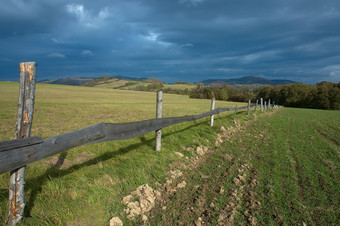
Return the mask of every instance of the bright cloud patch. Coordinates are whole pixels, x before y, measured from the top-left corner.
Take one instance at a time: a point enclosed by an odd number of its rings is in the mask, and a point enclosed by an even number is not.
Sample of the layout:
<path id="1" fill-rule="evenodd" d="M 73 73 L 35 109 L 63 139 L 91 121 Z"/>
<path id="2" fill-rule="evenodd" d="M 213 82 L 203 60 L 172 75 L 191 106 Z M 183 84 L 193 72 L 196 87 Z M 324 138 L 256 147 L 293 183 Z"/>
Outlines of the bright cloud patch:
<path id="1" fill-rule="evenodd" d="M 65 58 L 67 57 L 63 54 L 59 53 L 51 53 L 47 55 L 48 57 L 55 58 Z"/>
<path id="2" fill-rule="evenodd" d="M 93 51 L 87 50 L 82 50 L 81 54 L 87 56 L 92 56 L 95 55 L 91 52 Z"/>
<path id="3" fill-rule="evenodd" d="M 81 24 L 87 27 L 94 28 L 98 28 L 103 21 L 110 17 L 110 13 L 108 9 L 106 7 L 100 10 L 97 15 L 93 15 L 90 11 L 85 8 L 84 5 L 78 4 L 69 4 L 65 6 L 68 13 L 69 13 L 75 16 Z"/>

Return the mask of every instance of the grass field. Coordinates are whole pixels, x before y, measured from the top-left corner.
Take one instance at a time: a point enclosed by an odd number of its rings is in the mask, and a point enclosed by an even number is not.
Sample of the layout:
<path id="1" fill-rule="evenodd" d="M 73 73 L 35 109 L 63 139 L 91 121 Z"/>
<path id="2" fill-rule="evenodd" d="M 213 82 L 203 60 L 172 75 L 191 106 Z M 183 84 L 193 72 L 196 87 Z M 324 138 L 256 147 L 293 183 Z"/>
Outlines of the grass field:
<path id="1" fill-rule="evenodd" d="M 340 112 L 304 109 L 282 108 L 278 110 L 252 114 L 249 118 L 244 111 L 237 114 L 237 126 L 233 122 L 233 113 L 225 113 L 217 116 L 213 127 L 210 127 L 208 118 L 163 129 L 162 152 L 154 152 L 154 133 L 149 133 L 144 136 L 125 141 L 117 141 L 79 147 L 53 157 L 28 165 L 26 180 L 26 204 L 24 225 L 54 224 L 97 225 L 106 225 L 110 218 L 114 216 L 120 217 L 126 225 L 142 224 L 141 218 L 137 218 L 137 222 L 128 220 L 124 212 L 125 207 L 121 202 L 122 198 L 142 184 L 148 184 L 162 193 L 163 201 L 155 206 L 147 215 L 151 225 L 173 225 L 177 223 L 190 224 L 199 221 L 204 224 L 245 224 L 328 225 L 339 224 L 340 168 Z M 77 129 L 99 122 L 127 122 L 155 118 L 155 93 L 39 84 L 37 88 L 35 111 L 32 130 L 33 135 L 51 136 Z M 15 123 L 18 87 L 17 83 L 0 82 L 0 98 L 1 110 L 0 141 L 13 138 Z M 209 110 L 210 100 L 189 99 L 185 96 L 164 94 L 164 117 L 196 114 Z M 174 183 L 186 181 L 186 186 L 173 194 L 169 194 L 158 184 L 165 184 L 171 170 L 181 170 L 184 174 Z M 8 192 L 4 187 L 8 186 L 9 173 L 0 175 L 0 222 L 4 223 L 7 211 Z M 193 150 L 200 146 L 208 148 L 207 153 L 199 158 Z M 218 101 L 215 107 L 234 107 L 235 103 Z M 174 152 L 181 152 L 185 157 L 179 156 Z"/>
<path id="2" fill-rule="evenodd" d="M 123 207 L 120 203 L 121 197 L 143 183 L 153 184 L 157 181 L 164 180 L 164 176 L 169 168 L 169 164 L 179 158 L 173 153 L 184 145 L 198 145 L 212 139 L 217 134 L 217 129 L 211 130 L 208 125 L 208 118 L 194 123 L 187 123 L 163 129 L 163 148 L 161 153 L 154 153 L 154 132 L 135 139 L 84 146 L 72 149 L 53 158 L 39 161 L 27 167 L 26 182 L 26 217 L 24 224 L 32 225 L 50 223 L 54 224 L 79 223 L 93 221 L 99 224 L 106 224 L 112 215 L 121 215 Z M 82 128 L 100 122 L 127 122 L 155 118 L 155 110 L 156 94 L 149 92 L 141 92 L 85 87 L 80 87 L 57 85 L 37 84 L 35 110 L 31 136 L 40 136 L 44 138 Z M 16 119 L 18 92 L 18 83 L 0 82 L 0 116 L 1 120 L 0 131 L 0 140 L 8 140 L 13 139 Z M 163 117 L 180 116 L 196 114 L 210 110 L 210 100 L 189 99 L 188 96 L 164 94 L 163 101 Z M 9 173 L 0 175 L 1 222 L 5 222 L 8 195 L 8 191 L 2 188 L 8 186 Z M 236 103 L 217 101 L 215 107 L 234 107 Z M 220 118 L 216 117 L 217 126 Z M 246 105 L 238 103 L 239 106 Z"/>
<path id="3" fill-rule="evenodd" d="M 202 223 L 229 225 L 241 224 L 270 225 L 330 225 L 338 225 L 340 221 L 340 158 L 340 112 L 316 110 L 284 108 L 275 113 L 265 113 L 255 121 L 245 126 L 228 136 L 225 142 L 211 153 L 199 167 L 194 170 L 184 170 L 184 177 L 179 180 L 187 180 L 187 187 L 176 194 L 167 198 L 165 203 L 154 209 L 149 217 L 151 224 L 172 225 L 177 222 L 197 222 L 200 216 Z M 221 194 L 221 187 L 225 192 Z M 162 209 L 165 204 L 166 210 Z"/>

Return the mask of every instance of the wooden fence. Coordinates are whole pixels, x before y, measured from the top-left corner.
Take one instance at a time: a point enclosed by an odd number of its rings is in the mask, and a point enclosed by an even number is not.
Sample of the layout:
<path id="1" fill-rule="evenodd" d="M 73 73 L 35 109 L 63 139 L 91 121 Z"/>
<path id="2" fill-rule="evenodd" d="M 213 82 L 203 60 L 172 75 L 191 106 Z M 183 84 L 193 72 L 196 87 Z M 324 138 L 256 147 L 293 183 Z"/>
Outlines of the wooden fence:
<path id="1" fill-rule="evenodd" d="M 82 129 L 45 139 L 38 137 L 29 137 L 30 126 L 33 118 L 33 112 L 36 63 L 20 63 L 20 89 L 18 109 L 17 132 L 19 126 L 28 128 L 26 132 L 19 132 L 23 135 L 16 135 L 16 140 L 13 140 L 0 142 L 0 174 L 11 171 L 10 192 L 9 215 L 7 224 L 15 224 L 19 222 L 23 216 L 24 197 L 24 182 L 25 166 L 31 163 L 68 150 L 78 146 L 109 141 L 130 139 L 144 134 L 149 132 L 156 131 L 156 150 L 161 150 L 161 129 L 169 126 L 186 122 L 195 121 L 206 117 L 211 116 L 210 125 L 213 126 L 213 116 L 223 112 L 234 111 L 234 121 L 237 110 L 248 109 L 248 116 L 250 113 L 250 108 L 255 106 L 255 112 L 259 101 L 252 105 L 249 101 L 247 106 L 231 108 L 215 108 L 215 99 L 212 99 L 211 110 L 200 114 L 180 117 L 162 118 L 162 91 L 157 92 L 157 118 L 148 120 L 126 123 L 100 123 Z M 263 100 L 261 97 L 261 111 L 263 111 Z M 270 106 L 270 101 L 268 101 L 268 107 L 277 107 L 274 105 Z M 28 68 L 24 65 L 30 65 Z M 26 109 L 27 105 L 30 109 Z M 11 192 L 11 188 L 15 187 Z"/>

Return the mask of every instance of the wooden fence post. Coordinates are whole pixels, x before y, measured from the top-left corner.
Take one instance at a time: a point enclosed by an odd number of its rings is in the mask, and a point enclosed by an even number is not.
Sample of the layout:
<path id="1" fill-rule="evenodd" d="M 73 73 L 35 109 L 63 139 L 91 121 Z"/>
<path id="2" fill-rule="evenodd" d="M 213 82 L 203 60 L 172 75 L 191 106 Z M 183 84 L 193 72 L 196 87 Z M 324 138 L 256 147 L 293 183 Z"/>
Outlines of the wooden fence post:
<path id="1" fill-rule="evenodd" d="M 254 112 L 256 112 L 258 104 L 258 100 L 257 98 L 255 108 Z"/>
<path id="2" fill-rule="evenodd" d="M 249 117 L 250 113 L 250 102 L 252 101 L 248 100 L 248 114 L 247 114 Z"/>
<path id="3" fill-rule="evenodd" d="M 157 94 L 157 99 L 156 114 L 156 118 L 162 118 L 162 113 L 163 91 L 158 91 Z M 156 145 L 155 149 L 156 151 L 160 151 L 161 149 L 161 129 L 157 130 L 156 131 Z"/>
<path id="4" fill-rule="evenodd" d="M 212 98 L 211 103 L 211 110 L 212 112 L 215 108 L 215 98 Z M 213 126 L 214 120 L 214 115 L 211 115 L 210 120 L 210 126 Z"/>
<path id="5" fill-rule="evenodd" d="M 271 110 L 271 102 L 269 98 L 268 103 L 268 110 Z"/>
<path id="6" fill-rule="evenodd" d="M 268 102 L 264 101 L 264 111 L 268 110 L 267 109 L 267 103 Z"/>
<path id="7" fill-rule="evenodd" d="M 263 111 L 263 98 L 260 98 L 261 110 L 262 113 Z"/>
<path id="8" fill-rule="evenodd" d="M 234 122 L 236 125 L 236 115 L 237 109 L 237 105 L 236 105 L 234 113 Z"/>
<path id="9" fill-rule="evenodd" d="M 18 103 L 18 111 L 17 118 L 15 135 L 15 139 L 19 139 L 27 137 L 30 137 L 30 134 L 33 117 L 35 95 L 36 73 L 36 62 L 25 62 L 19 64 L 20 74 L 19 98 Z M 9 209 L 7 221 L 7 224 L 12 225 L 16 224 L 20 222 L 24 215 L 24 211 L 25 203 L 24 198 L 24 194 L 25 174 L 26 168 L 25 166 L 10 172 L 9 199 Z"/>

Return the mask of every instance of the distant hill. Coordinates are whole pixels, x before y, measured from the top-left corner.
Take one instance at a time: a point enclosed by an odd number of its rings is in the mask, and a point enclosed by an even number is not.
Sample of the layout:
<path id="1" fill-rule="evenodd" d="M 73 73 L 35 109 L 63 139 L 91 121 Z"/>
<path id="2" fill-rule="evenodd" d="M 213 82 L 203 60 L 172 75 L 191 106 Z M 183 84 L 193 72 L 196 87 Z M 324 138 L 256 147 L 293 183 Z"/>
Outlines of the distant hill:
<path id="1" fill-rule="evenodd" d="M 210 79 L 201 81 L 202 84 L 206 86 L 213 85 L 217 86 L 228 85 L 251 85 L 255 84 L 266 85 L 283 85 L 292 83 L 296 83 L 296 82 L 289 80 L 280 80 L 274 79 L 276 80 L 271 80 L 263 78 L 251 76 L 249 76 L 245 77 L 232 79 Z"/>
<path id="2" fill-rule="evenodd" d="M 79 86 L 84 84 L 92 80 L 94 78 L 86 78 L 82 77 L 80 78 L 68 77 L 70 78 L 65 78 L 53 80 L 49 80 L 47 79 L 38 81 L 38 83 L 56 84 L 68 85 Z"/>
<path id="3" fill-rule="evenodd" d="M 162 81 L 157 79 L 147 78 L 139 78 L 124 76 L 113 76 L 115 77 L 109 76 L 104 76 L 100 77 L 79 77 L 81 78 L 71 77 L 52 80 L 47 79 L 38 81 L 38 83 L 56 84 L 71 85 L 78 86 L 82 85 L 91 86 L 97 86 L 98 83 L 102 84 L 104 82 L 120 81 L 120 86 L 122 82 L 123 83 L 132 82 L 155 83 L 165 83 Z"/>
<path id="4" fill-rule="evenodd" d="M 148 79 L 150 78 L 138 78 L 126 76 L 114 76 L 114 78 L 121 79 L 122 80 L 126 80 L 139 81 L 143 81 Z"/>

